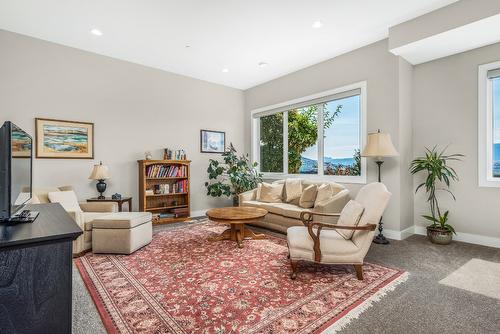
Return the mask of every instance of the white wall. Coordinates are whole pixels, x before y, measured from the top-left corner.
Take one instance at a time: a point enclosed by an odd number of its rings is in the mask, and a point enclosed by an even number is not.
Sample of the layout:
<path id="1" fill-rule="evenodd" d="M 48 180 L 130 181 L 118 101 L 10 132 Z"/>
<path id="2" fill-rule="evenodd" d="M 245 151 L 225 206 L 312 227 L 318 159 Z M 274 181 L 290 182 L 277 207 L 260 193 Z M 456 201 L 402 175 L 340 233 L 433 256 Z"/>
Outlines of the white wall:
<path id="1" fill-rule="evenodd" d="M 73 184 L 81 200 L 96 195 L 95 182 L 87 179 L 94 164 L 101 160 L 110 167 L 111 177 L 106 195 L 116 192 L 134 196 L 134 207 L 138 210 L 138 174 L 137 159 L 144 159 L 144 151 L 152 150 L 155 158 L 162 158 L 163 147 L 187 149 L 188 158 L 192 160 L 191 200 L 193 211 L 230 203 L 207 198 L 204 186 L 208 159 L 221 156 L 199 153 L 200 128 L 226 131 L 227 145 L 231 140 L 239 150 L 243 151 L 244 135 L 241 130 L 244 126 L 244 94 L 238 90 L 66 47 L 0 30 L 0 121 L 10 120 L 34 136 L 34 118 L 38 117 L 91 122 L 95 123 L 95 160 L 66 160 L 34 159 L 34 186 Z"/>
<path id="2" fill-rule="evenodd" d="M 454 202 L 448 196 L 442 195 L 442 207 L 450 210 L 450 223 L 454 225 L 459 232 L 484 236 L 492 238 L 500 238 L 500 221 L 498 217 L 498 206 L 500 202 L 500 188 L 478 188 L 478 135 L 477 131 L 478 85 L 478 65 L 500 60 L 500 43 L 415 66 L 414 71 L 414 146 L 415 155 L 422 155 L 425 147 L 449 145 L 448 152 L 466 154 L 463 163 L 453 163 L 461 180 L 451 187 L 458 201 Z M 415 197 L 415 225 L 422 226 L 426 223 L 420 216 L 428 211 L 423 192 Z M 415 178 L 416 185 L 421 178 Z"/>
<path id="3" fill-rule="evenodd" d="M 378 129 L 390 133 L 397 149 L 399 145 L 400 128 L 404 126 L 404 131 L 411 130 L 411 124 L 405 120 L 404 124 L 400 124 L 398 91 L 403 88 L 399 88 L 400 72 L 405 75 L 407 86 L 412 79 L 406 68 L 400 71 L 399 58 L 388 52 L 388 40 L 383 40 L 299 71 L 290 74 L 245 91 L 246 117 L 246 149 L 250 151 L 250 110 L 302 97 L 362 81 L 367 81 L 367 104 L 368 132 L 373 132 Z M 401 213 L 401 169 L 398 158 L 388 158 L 383 166 L 383 181 L 393 194 L 390 204 L 384 216 L 385 228 L 399 232 L 404 227 L 412 225 L 412 214 Z M 377 176 L 375 162 L 368 160 L 368 182 L 376 181 Z M 361 185 L 357 184 L 346 184 L 354 197 Z M 405 201 L 405 209 L 412 210 L 412 197 Z M 405 108 L 405 113 L 409 115 L 409 110 Z M 407 145 L 408 137 L 405 137 L 405 145 Z M 412 179 L 406 176 L 410 183 Z M 404 196 L 408 193 L 405 188 Z M 405 102 L 400 102 L 406 106 Z"/>

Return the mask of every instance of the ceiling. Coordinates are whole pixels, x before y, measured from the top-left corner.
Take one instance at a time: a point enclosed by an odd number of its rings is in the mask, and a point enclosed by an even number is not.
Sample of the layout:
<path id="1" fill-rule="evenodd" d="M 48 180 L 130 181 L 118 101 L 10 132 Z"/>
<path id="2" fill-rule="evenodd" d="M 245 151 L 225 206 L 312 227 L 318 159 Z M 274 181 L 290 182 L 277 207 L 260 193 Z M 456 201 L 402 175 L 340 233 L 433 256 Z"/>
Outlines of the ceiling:
<path id="1" fill-rule="evenodd" d="M 0 0 L 0 29 L 6 30 L 112 57 L 240 89 L 246 89 L 387 37 L 389 27 L 395 25 L 452 3 L 457 0 L 224 0 L 41 0 Z M 102 31 L 102 37 L 91 33 L 92 28 Z M 323 25 L 319 28 L 312 28 L 316 20 Z M 262 61 L 268 66 L 258 66 Z"/>

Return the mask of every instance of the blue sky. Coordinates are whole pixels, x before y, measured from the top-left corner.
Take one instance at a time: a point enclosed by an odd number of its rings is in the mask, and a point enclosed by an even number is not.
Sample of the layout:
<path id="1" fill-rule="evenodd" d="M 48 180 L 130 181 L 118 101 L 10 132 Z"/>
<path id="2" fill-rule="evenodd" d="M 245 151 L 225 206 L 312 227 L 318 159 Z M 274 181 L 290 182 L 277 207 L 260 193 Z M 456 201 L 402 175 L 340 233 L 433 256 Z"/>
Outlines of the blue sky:
<path id="1" fill-rule="evenodd" d="M 325 157 L 338 158 L 352 158 L 355 149 L 359 149 L 359 138 L 360 100 L 360 96 L 354 96 L 327 103 L 326 107 L 332 114 L 339 104 L 343 106 L 340 115 L 334 121 L 331 127 L 325 130 L 325 140 L 324 153 Z M 317 160 L 317 145 L 311 147 L 302 155 L 310 159 Z"/>

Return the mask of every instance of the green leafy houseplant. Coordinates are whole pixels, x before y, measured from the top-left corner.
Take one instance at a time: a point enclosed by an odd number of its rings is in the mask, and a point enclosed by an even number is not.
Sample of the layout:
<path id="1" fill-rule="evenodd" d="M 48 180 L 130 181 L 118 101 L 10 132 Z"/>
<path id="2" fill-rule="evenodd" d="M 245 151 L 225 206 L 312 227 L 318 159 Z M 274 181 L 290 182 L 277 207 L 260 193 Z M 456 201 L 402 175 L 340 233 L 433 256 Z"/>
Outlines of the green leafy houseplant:
<path id="1" fill-rule="evenodd" d="M 457 181 L 458 177 L 457 172 L 447 163 L 451 161 L 461 161 L 462 154 L 445 155 L 446 148 L 439 152 L 435 146 L 431 149 L 426 148 L 425 157 L 418 157 L 411 162 L 410 169 L 410 173 L 414 175 L 420 172 L 425 172 L 427 175 L 425 181 L 418 185 L 415 192 L 417 192 L 424 187 L 427 194 L 427 201 L 430 207 L 430 215 L 421 216 L 432 223 L 427 228 L 429 236 L 433 242 L 445 244 L 451 242 L 451 235 L 456 233 L 452 225 L 448 224 L 449 210 L 443 212 L 439 205 L 437 194 L 440 191 L 449 193 L 455 201 L 455 196 L 449 189 L 451 181 Z M 436 235 L 439 240 L 433 239 Z M 432 234 L 434 230 L 436 233 Z"/>
<path id="2" fill-rule="evenodd" d="M 262 175 L 257 168 L 257 163 L 251 163 L 248 155 L 237 156 L 237 151 L 231 143 L 228 149 L 222 155 L 223 159 L 223 163 L 216 160 L 210 159 L 208 169 L 207 167 L 208 176 L 210 181 L 205 183 L 207 190 L 207 195 L 214 197 L 219 197 L 224 196 L 233 197 L 233 203 L 237 206 L 238 194 L 256 188 L 258 183 L 262 182 Z"/>

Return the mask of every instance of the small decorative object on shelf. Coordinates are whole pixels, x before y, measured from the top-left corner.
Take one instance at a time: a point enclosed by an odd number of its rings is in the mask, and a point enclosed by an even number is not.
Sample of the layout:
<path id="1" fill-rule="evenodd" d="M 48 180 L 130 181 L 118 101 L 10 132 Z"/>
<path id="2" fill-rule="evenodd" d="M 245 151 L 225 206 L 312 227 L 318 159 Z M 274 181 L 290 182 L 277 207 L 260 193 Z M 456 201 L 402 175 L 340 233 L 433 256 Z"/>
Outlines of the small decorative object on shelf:
<path id="1" fill-rule="evenodd" d="M 146 151 L 145 154 L 145 159 L 148 160 L 152 160 L 152 153 L 150 151 Z"/>
<path id="2" fill-rule="evenodd" d="M 183 149 L 179 150 L 175 150 L 173 151 L 167 148 L 165 148 L 164 151 L 164 160 L 185 160 L 187 159 L 187 155 L 185 151 Z"/>
<path id="3" fill-rule="evenodd" d="M 109 173 L 108 167 L 102 164 L 102 160 L 98 165 L 94 165 L 93 169 L 90 176 L 89 175 L 89 179 L 94 180 L 98 180 L 98 183 L 96 185 L 97 190 L 100 194 L 98 198 L 99 199 L 105 199 L 104 193 L 106 189 L 106 183 L 103 181 L 110 178 Z"/>
<path id="4" fill-rule="evenodd" d="M 190 192 L 189 188 L 190 176 L 190 160 L 139 160 L 139 199 L 140 211 L 147 211 L 153 213 L 153 223 L 159 224 L 182 221 L 188 219 L 190 215 Z M 185 157 L 185 152 L 179 149 L 176 154 L 166 148 L 165 153 L 166 156 L 176 155 Z M 173 211 L 177 209 L 184 209 L 179 211 Z"/>
<path id="5" fill-rule="evenodd" d="M 122 197 L 122 195 L 118 193 L 116 193 L 112 195 L 112 199 L 117 200 L 117 199 L 121 199 Z"/>

